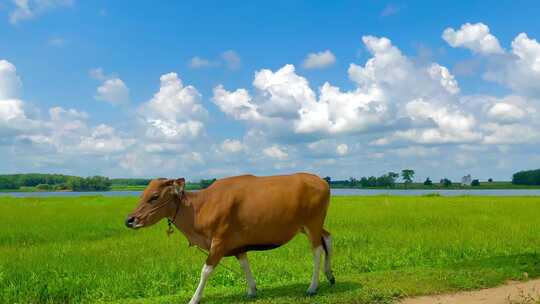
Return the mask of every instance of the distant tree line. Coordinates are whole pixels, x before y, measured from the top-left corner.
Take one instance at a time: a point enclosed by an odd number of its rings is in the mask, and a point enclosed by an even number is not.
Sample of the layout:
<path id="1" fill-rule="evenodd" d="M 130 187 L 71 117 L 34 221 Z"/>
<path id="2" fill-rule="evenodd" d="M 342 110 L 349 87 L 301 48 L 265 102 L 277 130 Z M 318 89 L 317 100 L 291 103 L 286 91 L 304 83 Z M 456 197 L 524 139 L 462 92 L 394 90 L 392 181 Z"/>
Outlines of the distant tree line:
<path id="1" fill-rule="evenodd" d="M 111 181 L 109 178 L 100 176 L 95 176 L 83 178 L 83 177 L 55 174 L 42 174 L 33 173 L 29 174 L 20 174 L 0 175 L 0 189 L 9 190 L 15 190 L 24 187 L 34 187 L 40 190 L 61 190 L 84 191 L 105 191 L 110 190 L 111 185 Z"/>
<path id="2" fill-rule="evenodd" d="M 113 185 L 137 186 L 145 186 L 149 184 L 151 180 L 152 179 L 142 178 L 114 178 L 110 180 Z"/>
<path id="3" fill-rule="evenodd" d="M 324 178 L 332 187 L 337 188 L 378 188 L 382 187 L 389 188 L 394 188 L 399 178 L 401 178 L 404 188 L 412 187 L 415 171 L 411 169 L 403 169 L 400 174 L 394 172 L 390 172 L 377 177 L 373 176 L 365 177 L 358 179 L 351 177 L 347 180 L 333 180 L 328 176 Z M 453 184 L 451 180 L 447 178 L 442 178 L 439 183 L 444 187 L 451 187 Z M 424 186 L 434 186 L 434 183 L 429 176 L 423 183 Z M 480 186 L 480 182 L 477 178 L 471 181 L 471 186 Z M 490 183 L 494 181 L 490 178 L 489 178 L 488 182 Z"/>
<path id="4" fill-rule="evenodd" d="M 361 188 L 380 187 L 394 187 L 400 174 L 393 172 L 389 172 L 386 174 L 384 174 L 378 177 L 373 176 L 365 177 L 358 179 L 351 177 L 347 180 L 336 180 L 334 181 L 328 176 L 324 178 L 329 184 L 331 187 L 340 188 L 356 188 L 363 187 Z M 411 183 L 414 176 L 414 170 L 408 169 L 403 170 L 401 175 L 404 182 L 407 185 Z"/>
<path id="5" fill-rule="evenodd" d="M 69 179 L 67 185 L 68 189 L 75 191 L 106 191 L 110 190 L 112 184 L 109 178 L 100 176 L 92 176 L 94 177 L 80 178 L 75 178 Z"/>
<path id="6" fill-rule="evenodd" d="M 520 171 L 514 174 L 513 175 L 512 182 L 513 184 L 522 185 L 540 185 L 540 169 L 538 169 L 534 170 Z"/>
<path id="7" fill-rule="evenodd" d="M 391 187 L 395 186 L 396 181 L 399 176 L 400 175 L 394 172 L 390 172 L 377 177 L 373 176 L 367 177 L 362 177 L 359 181 L 360 186 L 364 188 L 373 187 Z"/>
<path id="8" fill-rule="evenodd" d="M 63 175 L 57 174 L 22 174 L 0 175 L 0 189 L 17 189 L 21 187 L 34 187 L 41 184 L 54 185 L 66 183 L 68 179 L 74 177 L 72 176 Z"/>
<path id="9" fill-rule="evenodd" d="M 0 175 L 0 190 L 16 190 L 22 187 L 34 187 L 40 190 L 48 190 L 52 191 L 60 190 L 83 191 L 107 191 L 111 189 L 111 185 L 140 186 L 147 186 L 152 179 L 144 178 L 118 178 L 110 179 L 102 176 L 82 177 L 58 174 L 47 174 L 31 173 L 29 174 L 18 174 Z M 333 180 L 328 176 L 324 178 L 332 187 L 337 188 L 367 188 L 382 187 L 391 188 L 395 187 L 398 179 L 401 178 L 405 187 L 409 187 L 413 182 L 415 171 L 410 169 L 403 169 L 400 174 L 393 172 L 389 172 L 378 177 L 373 176 L 357 178 L 351 177 L 346 180 Z M 512 178 L 512 183 L 519 185 L 540 185 L 540 169 L 516 172 Z M 190 183 L 204 189 L 210 186 L 217 179 L 213 178 L 211 179 L 201 179 L 199 183 Z M 440 179 L 440 184 L 445 187 L 452 187 L 452 181 L 447 178 Z M 435 183 L 428 177 L 423 184 L 426 186 L 431 186 Z M 477 178 L 471 181 L 471 186 L 480 186 L 480 182 Z M 488 183 L 494 182 L 490 177 Z"/>

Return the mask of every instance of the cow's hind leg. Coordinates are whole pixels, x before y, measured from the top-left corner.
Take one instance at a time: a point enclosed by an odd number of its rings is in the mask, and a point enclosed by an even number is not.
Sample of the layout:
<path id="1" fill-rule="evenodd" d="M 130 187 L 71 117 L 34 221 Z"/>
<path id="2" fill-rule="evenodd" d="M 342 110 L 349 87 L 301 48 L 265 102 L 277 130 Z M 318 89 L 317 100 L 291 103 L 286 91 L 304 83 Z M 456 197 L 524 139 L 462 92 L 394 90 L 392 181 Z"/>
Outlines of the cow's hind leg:
<path id="1" fill-rule="evenodd" d="M 332 244 L 332 240 L 331 236 L 329 232 L 323 229 L 322 232 L 322 243 L 325 254 L 324 272 L 328 280 L 332 285 L 335 284 L 335 278 L 332 271 L 331 264 L 331 260 L 333 252 Z"/>
<path id="2" fill-rule="evenodd" d="M 316 294 L 318 288 L 319 280 L 320 264 L 321 256 L 324 250 L 322 244 L 322 237 L 321 233 L 322 228 L 312 227 L 305 226 L 304 231 L 307 235 L 310 241 L 312 247 L 313 255 L 313 271 L 312 276 L 311 283 L 307 291 L 307 295 L 311 296 Z"/>
<path id="3" fill-rule="evenodd" d="M 236 256 L 239 262 L 245 273 L 247 283 L 248 287 L 248 291 L 247 295 L 249 299 L 256 296 L 256 284 L 251 271 L 247 256 L 247 253 L 243 253 L 236 255 Z"/>

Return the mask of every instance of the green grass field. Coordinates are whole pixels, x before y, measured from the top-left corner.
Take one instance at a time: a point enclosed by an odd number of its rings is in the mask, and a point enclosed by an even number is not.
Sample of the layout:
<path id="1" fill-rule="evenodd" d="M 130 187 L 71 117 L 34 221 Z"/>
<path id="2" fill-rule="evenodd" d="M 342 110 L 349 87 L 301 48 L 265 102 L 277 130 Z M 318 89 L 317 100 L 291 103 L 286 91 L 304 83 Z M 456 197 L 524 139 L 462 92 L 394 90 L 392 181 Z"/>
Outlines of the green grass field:
<path id="1" fill-rule="evenodd" d="M 250 259 L 260 292 L 255 300 L 244 300 L 245 286 L 244 277 L 219 266 L 205 289 L 204 303 L 391 303 L 402 297 L 494 286 L 509 279 L 518 280 L 540 276 L 540 220 L 540 197 L 333 197 L 326 226 L 333 234 L 335 247 L 334 270 L 338 283 L 331 288 L 322 275 L 319 294 L 311 299 L 303 295 L 310 281 L 312 257 L 306 237 L 300 235 L 287 245 L 272 251 L 250 253 Z M 72 198 L 0 198 L 0 303 L 186 303 L 195 289 L 205 257 L 194 248 L 189 248 L 180 231 L 167 238 L 165 221 L 151 228 L 135 231 L 123 227 L 123 220 L 136 204 L 135 197 L 97 197 Z M 240 268 L 234 258 L 225 258 L 223 263 L 240 273 Z"/>

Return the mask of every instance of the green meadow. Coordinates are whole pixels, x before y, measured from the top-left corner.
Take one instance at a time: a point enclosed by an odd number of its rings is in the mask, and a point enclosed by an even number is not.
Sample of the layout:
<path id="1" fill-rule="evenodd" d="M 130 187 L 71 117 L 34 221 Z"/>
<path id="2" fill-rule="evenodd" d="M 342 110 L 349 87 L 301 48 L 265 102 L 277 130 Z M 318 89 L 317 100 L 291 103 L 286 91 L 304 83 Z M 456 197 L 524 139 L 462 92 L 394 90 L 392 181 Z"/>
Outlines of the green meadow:
<path id="1" fill-rule="evenodd" d="M 540 197 L 413 197 L 380 196 L 376 197 L 333 197 L 326 225 L 333 235 L 335 252 L 333 267 L 337 282 L 335 286 L 329 286 L 322 273 L 319 294 L 308 298 L 304 294 L 310 282 L 312 257 L 306 237 L 300 235 L 287 245 L 271 251 L 249 253 L 259 292 L 257 299 L 245 299 L 245 282 L 235 258 L 226 258 L 221 262 L 229 268 L 218 267 L 207 285 L 202 303 L 392 303 L 403 297 L 495 286 L 509 280 L 523 280 L 540 276 Z M 194 248 L 188 248 L 186 240 L 178 231 L 167 238 L 165 220 L 151 228 L 134 231 L 124 228 L 123 219 L 135 206 L 137 197 L 93 197 L 71 198 L 22 198 L 0 197 L 0 303 L 186 303 L 196 287 L 205 256 Z"/>

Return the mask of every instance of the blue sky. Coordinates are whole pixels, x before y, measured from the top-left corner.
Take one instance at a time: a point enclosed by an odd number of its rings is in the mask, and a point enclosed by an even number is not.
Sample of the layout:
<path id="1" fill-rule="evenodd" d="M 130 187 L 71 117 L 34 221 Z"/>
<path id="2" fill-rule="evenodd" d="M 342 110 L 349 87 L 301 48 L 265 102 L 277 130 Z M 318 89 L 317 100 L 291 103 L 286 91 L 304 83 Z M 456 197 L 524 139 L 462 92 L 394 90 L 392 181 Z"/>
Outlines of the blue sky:
<path id="1" fill-rule="evenodd" d="M 321 2 L 307 1 L 234 2 L 212 1 L 181 2 L 44 0 L 0 1 L 0 156 L 8 161 L 0 163 L 2 173 L 29 172 L 56 172 L 80 175 L 137 176 L 185 176 L 192 179 L 245 173 L 268 174 L 308 171 L 343 179 L 352 176 L 377 175 L 410 167 L 417 170 L 417 179 L 450 177 L 456 179 L 468 172 L 479 178 L 509 179 L 516 170 L 538 167 L 540 160 L 540 46 L 536 40 L 540 36 L 539 5 L 533 1 L 491 3 L 487 1 L 416 1 L 412 2 L 356 1 Z"/>

